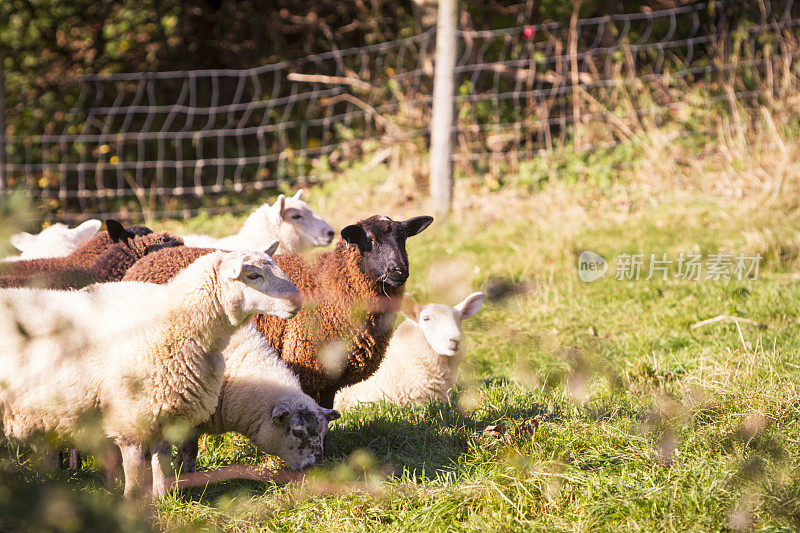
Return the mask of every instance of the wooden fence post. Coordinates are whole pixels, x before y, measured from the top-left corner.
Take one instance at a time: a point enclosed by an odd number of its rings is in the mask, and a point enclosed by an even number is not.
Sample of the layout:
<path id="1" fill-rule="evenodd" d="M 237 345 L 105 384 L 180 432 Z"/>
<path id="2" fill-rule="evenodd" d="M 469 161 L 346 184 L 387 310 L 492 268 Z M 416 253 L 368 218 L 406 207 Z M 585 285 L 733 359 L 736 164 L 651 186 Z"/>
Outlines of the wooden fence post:
<path id="1" fill-rule="evenodd" d="M 455 95 L 455 79 L 454 70 L 457 54 L 457 37 L 456 33 L 457 17 L 457 0 L 439 0 L 437 19 L 437 31 L 432 114 L 431 123 L 430 167 L 430 188 L 435 210 L 442 214 L 451 209 L 453 181 L 452 168 L 452 141 L 454 121 Z"/>
<path id="2" fill-rule="evenodd" d="M 0 196 L 6 191 L 6 127 L 5 121 L 6 101 L 5 82 L 4 55 L 0 53 Z"/>

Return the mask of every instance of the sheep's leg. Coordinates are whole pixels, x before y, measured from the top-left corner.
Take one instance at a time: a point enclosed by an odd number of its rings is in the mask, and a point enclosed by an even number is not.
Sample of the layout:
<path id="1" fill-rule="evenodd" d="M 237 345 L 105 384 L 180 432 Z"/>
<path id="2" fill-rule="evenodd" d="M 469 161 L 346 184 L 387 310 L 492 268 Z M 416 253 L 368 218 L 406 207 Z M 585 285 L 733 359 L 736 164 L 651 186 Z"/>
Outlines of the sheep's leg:
<path id="1" fill-rule="evenodd" d="M 121 453 L 125 480 L 125 486 L 124 493 L 125 497 L 129 498 L 143 495 L 149 484 L 147 462 L 147 453 L 144 446 L 140 444 L 121 441 L 116 441 Z"/>
<path id="2" fill-rule="evenodd" d="M 330 389 L 325 389 L 318 392 L 318 396 L 317 401 L 320 406 L 329 409 L 333 409 L 333 406 L 336 393 L 335 387 Z"/>
<path id="3" fill-rule="evenodd" d="M 176 470 L 182 473 L 196 472 L 196 462 L 199 450 L 197 433 L 194 433 L 191 437 L 183 441 L 178 447 L 178 454 Z"/>
<path id="4" fill-rule="evenodd" d="M 170 487 L 167 480 L 171 473 L 171 457 L 172 447 L 169 442 L 163 441 L 151 448 L 152 454 L 152 471 L 153 477 L 152 492 L 153 498 L 161 498 L 169 491 Z"/>
<path id="5" fill-rule="evenodd" d="M 108 486 L 115 486 L 120 479 L 122 459 L 119 448 L 112 444 L 103 455 L 103 469 L 106 482 Z"/>
<path id="6" fill-rule="evenodd" d="M 69 462 L 68 466 L 69 470 L 74 471 L 79 471 L 81 466 L 81 455 L 79 449 L 71 448 L 69 454 Z"/>

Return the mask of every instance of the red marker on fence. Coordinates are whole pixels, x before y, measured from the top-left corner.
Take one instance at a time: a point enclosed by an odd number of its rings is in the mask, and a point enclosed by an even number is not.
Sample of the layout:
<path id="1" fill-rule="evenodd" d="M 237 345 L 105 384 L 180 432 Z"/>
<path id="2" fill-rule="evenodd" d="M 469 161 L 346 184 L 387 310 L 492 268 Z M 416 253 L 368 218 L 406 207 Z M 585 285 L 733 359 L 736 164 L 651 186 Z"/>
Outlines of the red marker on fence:
<path id="1" fill-rule="evenodd" d="M 534 37 L 536 32 L 535 28 L 531 26 L 528 26 L 523 29 L 522 35 L 524 39 L 530 39 Z"/>

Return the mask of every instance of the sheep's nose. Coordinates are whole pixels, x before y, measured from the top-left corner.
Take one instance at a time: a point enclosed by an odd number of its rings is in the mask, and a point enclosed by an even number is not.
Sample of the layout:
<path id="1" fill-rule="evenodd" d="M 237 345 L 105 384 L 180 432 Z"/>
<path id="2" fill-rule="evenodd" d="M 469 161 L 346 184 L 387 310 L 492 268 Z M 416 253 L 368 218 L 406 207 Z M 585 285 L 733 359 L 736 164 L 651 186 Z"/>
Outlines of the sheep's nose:
<path id="1" fill-rule="evenodd" d="M 329 239 L 333 239 L 335 233 L 332 229 L 327 232 L 327 235 Z"/>
<path id="2" fill-rule="evenodd" d="M 302 306 L 302 296 L 299 291 L 292 291 L 285 294 L 286 299 L 295 306 L 296 310 L 299 310 Z"/>

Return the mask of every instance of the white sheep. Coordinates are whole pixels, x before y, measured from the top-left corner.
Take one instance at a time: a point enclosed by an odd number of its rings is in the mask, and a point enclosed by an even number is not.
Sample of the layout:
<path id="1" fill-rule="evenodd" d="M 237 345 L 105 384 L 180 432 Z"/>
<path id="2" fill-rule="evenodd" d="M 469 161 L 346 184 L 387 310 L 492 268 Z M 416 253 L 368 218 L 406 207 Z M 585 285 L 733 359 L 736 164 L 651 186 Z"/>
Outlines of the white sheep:
<path id="1" fill-rule="evenodd" d="M 207 420 L 216 408 L 225 366 L 221 352 L 235 331 L 255 313 L 266 313 L 289 319 L 300 309 L 300 293 L 266 253 L 218 251 L 198 259 L 166 285 L 131 282 L 96 284 L 79 291 L 57 291 L 37 289 L 6 289 L 0 291 L 0 407 L 5 436 L 41 445 L 41 436 L 53 436 L 66 441 L 86 442 L 99 427 L 87 421 L 99 414 L 101 432 L 114 440 L 122 452 L 126 496 L 147 489 L 147 446 L 156 451 L 164 448 L 162 431 L 175 423 L 192 427 Z M 166 466 L 153 454 L 153 494 L 158 497 L 166 491 Z M 277 242 L 268 251 L 275 252 Z"/>
<path id="2" fill-rule="evenodd" d="M 72 228 L 60 223 L 54 224 L 44 229 L 36 235 L 25 232 L 18 233 L 11 236 L 10 241 L 13 246 L 23 253 L 19 255 L 2 259 L 10 261 L 68 256 L 82 244 L 92 238 L 100 229 L 103 223 L 99 220 L 92 219 Z"/>
<path id="3" fill-rule="evenodd" d="M 429 304 L 421 306 L 406 295 L 401 312 L 408 318 L 400 324 L 391 339 L 385 357 L 377 371 L 369 379 L 340 390 L 336 395 L 334 405 L 338 409 L 351 408 L 363 403 L 371 403 L 383 400 L 394 404 L 404 404 L 432 399 L 445 400 L 456 383 L 459 363 L 463 359 L 461 321 L 474 315 L 481 308 L 485 295 L 481 292 L 475 292 L 466 297 L 463 301 L 454 307 L 438 304 Z"/>
<path id="4" fill-rule="evenodd" d="M 220 239 L 202 235 L 188 235 L 183 238 L 187 246 L 199 248 L 214 248 L 228 250 L 239 250 L 262 249 L 264 245 L 276 239 L 281 242 L 278 253 L 297 253 L 316 246 L 328 246 L 334 237 L 334 229 L 317 214 L 302 199 L 303 191 L 301 188 L 292 198 L 281 194 L 273 205 L 266 203 L 251 213 L 237 234 Z"/>
<path id="5" fill-rule="evenodd" d="M 215 434 L 236 431 L 249 438 L 261 451 L 278 456 L 292 469 L 300 470 L 321 462 L 324 456 L 324 441 L 329 422 L 340 418 L 337 411 L 320 407 L 312 398 L 303 392 L 298 378 L 278 356 L 254 325 L 250 324 L 237 331 L 223 352 L 226 364 L 224 379 L 217 408 L 212 417 L 198 428 L 201 433 Z M 193 438 L 180 448 L 181 472 L 194 471 L 197 452 L 197 441 Z"/>

